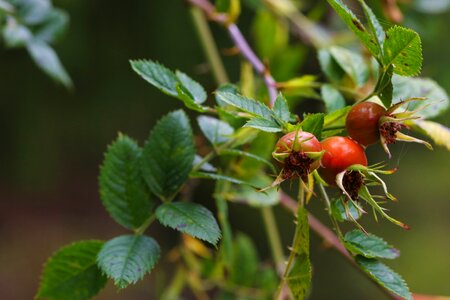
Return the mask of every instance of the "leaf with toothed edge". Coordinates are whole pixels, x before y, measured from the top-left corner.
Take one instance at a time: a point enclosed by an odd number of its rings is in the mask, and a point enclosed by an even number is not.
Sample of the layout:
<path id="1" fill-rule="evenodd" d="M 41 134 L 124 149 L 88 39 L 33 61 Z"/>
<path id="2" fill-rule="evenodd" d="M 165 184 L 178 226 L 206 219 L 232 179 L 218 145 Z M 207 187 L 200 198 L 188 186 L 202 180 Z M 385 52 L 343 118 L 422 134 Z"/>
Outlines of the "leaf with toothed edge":
<path id="1" fill-rule="evenodd" d="M 36 298 L 37 299 L 62 300 L 83 300 L 92 298 L 106 285 L 107 279 L 102 273 L 100 269 L 97 267 L 96 260 L 97 255 L 103 245 L 102 241 L 93 241 L 80 241 L 64 247 L 60 249 L 49 259 L 45 265 Z"/>
<path id="2" fill-rule="evenodd" d="M 160 248 L 158 244 L 153 238 L 142 235 L 122 235 L 111 240 L 105 243 L 102 248 L 97 257 L 97 264 L 108 277 L 114 280 L 115 284 L 120 290 L 131 284 L 135 283 L 152 270 L 160 256 Z"/>
<path id="3" fill-rule="evenodd" d="M 346 24 L 362 42 L 373 56 L 378 57 L 380 56 L 380 50 L 377 45 L 378 44 L 374 41 L 374 37 L 368 33 L 366 29 L 361 22 L 349 8 L 340 0 L 327 0 L 328 2 L 333 8 L 336 12 Z"/>
<path id="4" fill-rule="evenodd" d="M 375 37 L 375 41 L 380 52 L 383 53 L 383 46 L 385 38 L 386 35 L 384 30 L 377 18 L 371 9 L 365 2 L 364 0 L 359 0 L 360 3 L 363 8 L 370 29 Z"/>
<path id="5" fill-rule="evenodd" d="M 384 50 L 383 63 L 386 67 L 392 65 L 394 73 L 404 76 L 414 76 L 419 74 L 422 66 L 423 57 L 422 56 L 422 49 L 420 37 L 415 31 L 399 26 L 392 26 L 386 33 L 386 39 L 383 46 Z"/>
<path id="6" fill-rule="evenodd" d="M 290 113 L 289 109 L 288 104 L 284 96 L 280 93 L 276 99 L 275 104 L 274 102 L 273 110 L 277 118 L 284 122 L 289 122 L 291 114 Z"/>
<path id="7" fill-rule="evenodd" d="M 173 203 L 165 203 L 159 206 L 156 211 L 156 217 L 162 225 L 170 227 L 179 231 L 208 242 L 216 246 L 221 236 L 221 233 L 219 227 L 212 213 L 207 209 L 201 205 L 189 202 L 177 202 Z"/>
<path id="8" fill-rule="evenodd" d="M 406 283 L 402 277 L 384 264 L 375 259 L 366 258 L 362 256 L 356 256 L 355 260 L 357 264 L 379 284 L 388 290 L 401 297 L 407 300 L 413 300 L 412 296 Z"/>
<path id="9" fill-rule="evenodd" d="M 254 117 L 248 121 L 247 122 L 244 126 L 245 127 L 249 127 L 261 130 L 261 131 L 270 132 L 280 132 L 283 130 L 282 128 L 276 121 L 258 117 Z"/>
<path id="10" fill-rule="evenodd" d="M 312 134 L 318 139 L 320 140 L 324 123 L 324 119 L 325 115 L 324 113 L 317 113 L 313 114 L 309 114 L 305 116 L 304 120 L 300 123 L 300 128 L 301 126 L 302 130 L 308 132 Z"/>
<path id="11" fill-rule="evenodd" d="M 381 238 L 373 234 L 366 234 L 359 230 L 353 230 L 346 233 L 344 239 L 344 244 L 347 249 L 354 254 L 362 255 L 367 258 L 377 258 L 394 259 L 399 257 L 400 251 L 389 245 Z"/>

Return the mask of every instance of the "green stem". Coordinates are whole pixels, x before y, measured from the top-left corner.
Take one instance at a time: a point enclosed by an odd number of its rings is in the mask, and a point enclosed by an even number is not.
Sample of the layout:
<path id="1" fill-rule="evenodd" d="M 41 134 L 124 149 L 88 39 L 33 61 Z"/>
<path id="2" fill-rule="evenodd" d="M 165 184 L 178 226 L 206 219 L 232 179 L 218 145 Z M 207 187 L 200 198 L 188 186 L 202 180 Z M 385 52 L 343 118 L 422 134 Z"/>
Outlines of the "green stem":
<path id="1" fill-rule="evenodd" d="M 208 61 L 211 66 L 212 71 L 216 82 L 220 85 L 229 82 L 229 80 L 223 64 L 220 57 L 218 50 L 206 19 L 202 11 L 198 8 L 194 6 L 191 6 L 190 10 L 193 21 L 201 43 Z"/>
<path id="2" fill-rule="evenodd" d="M 262 215 L 272 253 L 273 259 L 274 259 L 277 270 L 283 265 L 285 258 L 284 253 L 276 221 L 273 211 L 272 207 L 263 207 L 261 210 Z"/>
<path id="3" fill-rule="evenodd" d="M 134 231 L 136 235 L 142 235 L 153 222 L 155 220 L 156 216 L 154 213 L 148 217 L 141 226 Z"/>

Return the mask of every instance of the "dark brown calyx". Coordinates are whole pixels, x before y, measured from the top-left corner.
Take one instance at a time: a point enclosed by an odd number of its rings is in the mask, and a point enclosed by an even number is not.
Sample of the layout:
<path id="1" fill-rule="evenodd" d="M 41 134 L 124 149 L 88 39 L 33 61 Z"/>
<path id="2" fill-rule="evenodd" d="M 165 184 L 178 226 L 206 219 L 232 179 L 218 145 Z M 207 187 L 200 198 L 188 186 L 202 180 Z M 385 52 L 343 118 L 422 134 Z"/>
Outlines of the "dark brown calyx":
<path id="1" fill-rule="evenodd" d="M 353 200 L 358 200 L 358 194 L 360 189 L 363 185 L 364 184 L 363 177 L 358 171 L 347 171 L 343 177 L 343 181 L 342 183 L 345 190 L 352 199 Z"/>
<path id="2" fill-rule="evenodd" d="M 289 156 L 285 160 L 283 172 L 283 178 L 288 179 L 296 176 L 301 178 L 306 183 L 310 168 L 310 167 L 314 160 L 308 157 L 305 153 L 292 151 Z"/>
<path id="3" fill-rule="evenodd" d="M 386 122 L 381 125 L 379 129 L 380 133 L 383 137 L 387 145 L 388 144 L 394 144 L 396 141 L 396 133 L 406 127 L 404 124 L 396 122 Z"/>

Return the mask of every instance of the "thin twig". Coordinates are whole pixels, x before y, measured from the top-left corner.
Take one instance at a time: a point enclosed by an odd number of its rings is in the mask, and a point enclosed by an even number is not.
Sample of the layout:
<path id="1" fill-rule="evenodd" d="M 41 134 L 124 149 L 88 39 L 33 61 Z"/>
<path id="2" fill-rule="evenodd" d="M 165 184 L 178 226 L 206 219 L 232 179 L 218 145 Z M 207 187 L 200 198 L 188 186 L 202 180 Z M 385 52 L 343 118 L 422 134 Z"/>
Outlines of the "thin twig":
<path id="1" fill-rule="evenodd" d="M 211 20 L 225 26 L 229 34 L 235 45 L 239 50 L 242 56 L 251 63 L 256 72 L 263 77 L 269 96 L 270 106 L 271 108 L 274 104 L 278 93 L 276 87 L 276 83 L 269 70 L 253 51 L 237 26 L 233 23 L 229 23 L 224 14 L 216 13 L 215 8 L 211 3 L 206 0 L 187 0 L 188 3 L 203 10 L 207 17 Z"/>

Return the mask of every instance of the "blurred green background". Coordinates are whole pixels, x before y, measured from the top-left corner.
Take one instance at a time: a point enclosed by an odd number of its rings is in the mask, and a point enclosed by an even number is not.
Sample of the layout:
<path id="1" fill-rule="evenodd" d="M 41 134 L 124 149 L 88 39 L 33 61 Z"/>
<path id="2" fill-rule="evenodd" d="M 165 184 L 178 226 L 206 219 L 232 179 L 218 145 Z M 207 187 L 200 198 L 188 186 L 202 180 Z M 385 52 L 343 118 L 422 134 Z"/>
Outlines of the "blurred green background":
<path id="1" fill-rule="evenodd" d="M 71 23 L 67 35 L 55 48 L 74 81 L 75 88 L 71 93 L 55 84 L 35 67 L 24 50 L 0 50 L 0 126 L 2 134 L 0 153 L 0 299 L 31 299 L 37 289 L 42 265 L 51 254 L 61 246 L 82 239 L 108 239 L 125 231 L 110 219 L 100 203 L 97 191 L 98 168 L 107 144 L 114 139 L 118 131 L 125 132 L 142 142 L 157 119 L 169 111 L 180 107 L 180 103 L 160 93 L 133 73 L 127 61 L 132 58 L 151 58 L 190 74 L 211 91 L 216 87 L 212 77 L 205 69 L 205 59 L 192 25 L 187 5 L 181 0 L 79 1 L 58 0 L 53 3 L 70 13 Z M 406 232 L 386 222 L 377 224 L 368 219 L 362 223 L 371 231 L 384 237 L 402 251 L 401 258 L 387 263 L 402 275 L 415 293 L 450 295 L 450 154 L 438 146 L 432 153 L 419 145 L 401 144 L 394 147 L 392 165 L 400 165 L 399 171 L 387 179 L 391 191 L 400 201 L 392 206 L 392 214 L 410 225 L 413 230 Z M 312 253 L 314 272 L 312 299 L 383 299 L 383 295 L 334 251 L 326 248 L 313 234 Z M 450 92 L 450 35 L 450 13 L 426 14 L 413 7 L 407 8 L 406 23 L 422 35 L 425 60 L 422 75 L 433 78 Z M 263 258 L 269 258 L 270 253 L 264 236 L 259 212 L 239 205 L 231 205 L 231 219 L 236 229 L 253 236 Z M 156 299 L 154 286 L 159 284 L 165 264 L 161 262 L 152 274 L 136 285 L 117 293 L 111 283 L 96 299 Z M 282 208 L 276 208 L 285 245 L 289 244 L 293 229 L 292 218 Z M 167 253 L 176 235 L 158 226 L 152 226 L 153 235 L 162 243 L 163 252 Z M 240 58 L 224 57 L 232 81 L 238 81 Z M 222 28 L 211 25 L 220 47 L 232 47 L 231 43 Z M 307 57 L 308 63 L 300 72 L 315 74 L 319 73 L 314 53 L 310 52 Z M 311 210 L 328 224 L 321 201 L 313 201 Z M 370 162 L 386 159 L 379 146 L 369 150 Z M 213 207 L 208 188 L 196 194 L 197 200 Z M 248 23 L 253 14 L 247 10 L 240 22 L 244 32 L 250 38 Z M 450 111 L 438 120 L 450 127 Z"/>

